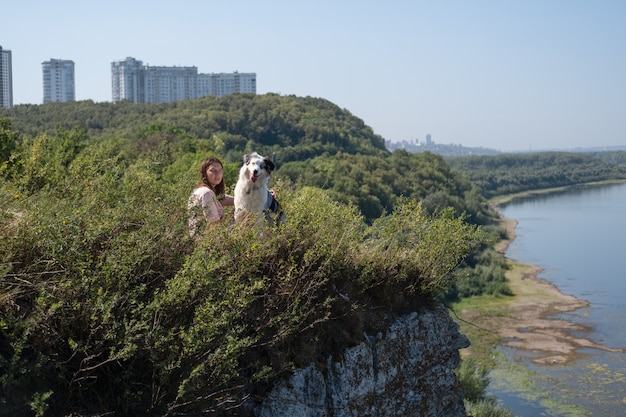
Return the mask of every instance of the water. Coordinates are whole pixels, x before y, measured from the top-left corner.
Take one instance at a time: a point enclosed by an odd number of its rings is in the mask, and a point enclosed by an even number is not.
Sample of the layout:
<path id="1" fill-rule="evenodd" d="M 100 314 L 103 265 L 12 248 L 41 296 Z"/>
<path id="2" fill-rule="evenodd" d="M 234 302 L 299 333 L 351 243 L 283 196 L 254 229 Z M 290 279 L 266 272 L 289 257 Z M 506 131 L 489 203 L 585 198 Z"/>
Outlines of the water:
<path id="1" fill-rule="evenodd" d="M 563 292 L 588 301 L 590 306 L 557 316 L 583 325 L 591 329 L 582 336 L 610 348 L 626 349 L 626 184 L 593 186 L 546 195 L 539 195 L 516 200 L 503 207 L 500 212 L 506 217 L 517 220 L 516 237 L 507 250 L 506 256 L 523 263 L 534 264 L 544 268 L 539 277 L 553 283 Z M 529 376 L 525 384 L 536 392 L 530 396 L 527 390 L 510 386 L 496 371 L 492 377 L 492 393 L 518 416 L 586 416 L 603 417 L 626 416 L 626 355 L 625 351 L 613 352 L 597 349 L 579 349 L 577 359 L 564 365 L 538 365 L 528 359 L 528 353 L 502 347 L 501 351 L 515 364 L 524 366 Z"/>

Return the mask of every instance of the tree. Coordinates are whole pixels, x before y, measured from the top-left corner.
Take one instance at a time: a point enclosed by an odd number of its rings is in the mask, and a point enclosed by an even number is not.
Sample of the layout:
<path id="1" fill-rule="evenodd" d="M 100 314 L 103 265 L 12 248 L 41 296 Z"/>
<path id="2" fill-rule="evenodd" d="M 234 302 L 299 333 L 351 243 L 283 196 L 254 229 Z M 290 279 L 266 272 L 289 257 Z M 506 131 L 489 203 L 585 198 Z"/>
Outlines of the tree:
<path id="1" fill-rule="evenodd" d="M 12 124 L 10 119 L 0 117 L 0 167 L 9 160 L 9 158 L 15 149 L 16 148 L 17 136 L 12 130 Z"/>

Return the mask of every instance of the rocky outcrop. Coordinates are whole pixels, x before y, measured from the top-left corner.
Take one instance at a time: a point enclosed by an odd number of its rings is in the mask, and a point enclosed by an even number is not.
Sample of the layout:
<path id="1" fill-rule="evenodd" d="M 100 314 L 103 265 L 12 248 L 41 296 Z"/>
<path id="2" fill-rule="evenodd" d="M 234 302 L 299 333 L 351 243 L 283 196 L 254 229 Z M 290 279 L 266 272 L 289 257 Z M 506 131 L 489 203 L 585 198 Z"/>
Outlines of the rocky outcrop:
<path id="1" fill-rule="evenodd" d="M 469 346 L 469 340 L 459 332 L 459 328 L 444 307 L 440 306 L 403 316 L 393 323 L 386 332 L 375 335 L 365 335 L 362 343 L 346 350 L 341 360 L 328 357 L 326 369 L 321 370 L 313 364 L 292 374 L 290 379 L 275 386 L 254 414 L 260 417 L 320 417 L 417 416 L 466 417 L 462 390 L 454 371 L 459 362 L 459 349 Z"/>

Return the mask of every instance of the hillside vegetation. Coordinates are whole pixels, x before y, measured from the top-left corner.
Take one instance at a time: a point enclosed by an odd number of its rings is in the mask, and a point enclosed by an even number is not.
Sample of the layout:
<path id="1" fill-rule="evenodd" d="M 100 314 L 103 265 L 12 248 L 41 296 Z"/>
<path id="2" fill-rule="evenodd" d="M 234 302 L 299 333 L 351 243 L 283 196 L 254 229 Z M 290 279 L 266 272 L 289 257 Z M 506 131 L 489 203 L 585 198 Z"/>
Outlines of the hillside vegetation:
<path id="1" fill-rule="evenodd" d="M 0 405 L 5 415 L 67 416 L 98 415 L 247 415 L 244 405 L 259 400 L 275 381 L 297 367 L 319 361 L 361 340 L 363 333 L 381 331 L 394 317 L 430 303 L 482 294 L 510 294 L 504 275 L 507 263 L 491 246 L 500 236 L 484 196 L 607 178 L 623 178 L 618 155 L 573 156 L 560 154 L 499 156 L 494 159 L 445 159 L 431 153 L 388 152 L 382 139 L 357 117 L 325 100 L 270 94 L 212 97 L 160 105 L 80 102 L 17 106 L 0 112 Z M 285 227 L 260 232 L 236 228 L 228 211 L 227 221 L 209 228 L 206 235 L 195 241 L 188 236 L 186 201 L 196 182 L 199 162 L 211 154 L 225 161 L 225 182 L 232 193 L 243 154 L 253 151 L 272 157 L 277 164 L 272 183 L 289 218 Z M 468 369 L 461 378 L 478 381 L 471 399 L 481 404 L 486 374 Z"/>
<path id="2" fill-rule="evenodd" d="M 387 153 L 383 138 L 377 135 L 360 119 L 324 99 L 293 96 L 236 94 L 223 97 L 206 96 L 200 99 L 161 104 L 111 103 L 94 103 L 89 101 L 16 106 L 10 110 L 0 109 L 0 116 L 10 117 L 15 130 L 31 137 L 44 133 L 52 134 L 57 130 L 79 128 L 91 138 L 102 137 L 114 137 L 134 140 L 156 130 L 178 133 L 184 132 L 186 136 L 210 141 L 212 151 L 227 159 L 239 161 L 244 149 L 253 147 L 262 155 L 274 155 L 278 163 L 305 159 L 324 154 L 334 154 L 338 151 L 368 155 L 383 155 Z"/>
<path id="3" fill-rule="evenodd" d="M 476 257 L 472 254 L 489 243 L 489 234 L 475 223 L 488 220 L 487 206 L 472 186 L 435 155 L 392 154 L 381 148 L 378 137 L 358 119 L 320 99 L 242 96 L 153 107 L 122 104 L 123 112 L 109 104 L 78 103 L 40 106 L 18 106 L 0 121 L 0 370 L 0 408 L 9 415 L 63 416 L 72 415 L 246 415 L 246 404 L 259 400 L 275 381 L 298 366 L 322 360 L 361 340 L 363 333 L 383 330 L 392 318 L 433 302 L 456 288 L 457 268 Z M 294 150 L 275 174 L 273 184 L 289 219 L 284 227 L 262 231 L 239 228 L 229 220 L 209 228 L 206 235 L 195 241 L 188 236 L 186 200 L 197 180 L 197 167 L 203 158 L 213 153 L 226 161 L 225 178 L 232 191 L 242 154 L 253 150 L 277 156 L 288 140 Z M 276 130 L 259 142 L 247 139 L 236 126 L 247 130 L 263 112 L 254 108 L 256 100 L 262 106 L 285 108 L 275 120 Z M 208 119 L 220 105 L 227 121 L 244 114 L 239 123 L 199 131 L 186 118 Z M 85 125 L 83 120 L 96 120 L 102 109 L 117 114 L 99 129 Z"/>
<path id="4" fill-rule="evenodd" d="M 339 202 L 355 204 L 369 221 L 393 210 L 396 200 L 401 196 L 424 201 L 425 208 L 431 213 L 453 205 L 457 215 L 466 214 L 474 224 L 485 224 L 489 216 L 476 187 L 448 166 L 441 157 L 431 154 L 410 154 L 403 151 L 390 152 L 385 149 L 384 140 L 361 120 L 324 99 L 269 95 L 234 95 L 162 104 L 106 103 L 80 102 L 14 106 L 11 110 L 0 109 L 0 115 L 10 118 L 12 132 L 18 141 L 41 141 L 44 134 L 48 142 L 70 130 L 83 136 L 84 140 L 75 146 L 112 139 L 124 144 L 124 159 L 150 154 L 162 168 L 173 165 L 165 175 L 179 176 L 184 172 L 192 172 L 204 155 L 215 154 L 230 165 L 227 169 L 226 184 L 233 186 L 242 155 L 252 151 L 271 157 L 277 164 L 276 178 L 284 176 L 295 182 L 325 189 Z M 196 178 L 183 186 L 187 191 Z M 62 148 L 63 153 L 72 152 Z"/>
<path id="5" fill-rule="evenodd" d="M 626 179 L 626 152 L 620 151 L 610 152 L 577 153 L 565 152 L 541 152 L 522 154 L 504 154 L 492 156 L 473 156 L 449 158 L 445 159 L 451 167 L 464 173 L 471 182 L 480 188 L 482 194 L 488 198 L 500 195 L 517 193 L 525 191 L 570 186 L 599 181 L 618 179 Z"/>

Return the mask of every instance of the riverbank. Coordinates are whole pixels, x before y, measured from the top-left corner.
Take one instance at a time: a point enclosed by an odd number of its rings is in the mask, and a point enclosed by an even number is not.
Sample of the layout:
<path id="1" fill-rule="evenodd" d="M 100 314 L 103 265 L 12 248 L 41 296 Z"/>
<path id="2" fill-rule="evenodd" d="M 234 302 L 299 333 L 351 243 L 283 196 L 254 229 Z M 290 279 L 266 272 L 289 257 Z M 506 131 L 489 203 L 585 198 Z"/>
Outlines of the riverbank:
<path id="1" fill-rule="evenodd" d="M 475 356 L 476 362 L 488 369 L 488 395 L 520 417 L 544 415 L 566 417 L 620 416 L 626 403 L 624 378 L 626 342 L 620 327 L 626 317 L 626 306 L 619 296 L 624 291 L 620 261 L 624 238 L 622 232 L 626 226 L 622 211 L 626 204 L 626 188 L 621 184 L 585 184 L 568 190 L 554 189 L 551 196 L 503 196 L 497 204 L 500 224 L 508 232 L 496 248 L 505 258 L 509 267 L 506 276 L 514 297 L 484 297 L 457 304 L 454 309 L 472 324 L 462 323 L 462 329 L 473 345 L 461 352 L 464 358 Z M 545 270 L 528 264 L 545 266 Z"/>
<path id="2" fill-rule="evenodd" d="M 608 180 L 598 181 L 559 187 L 529 190 L 517 193 L 501 195 L 490 199 L 490 203 L 495 209 L 515 199 L 537 195 L 551 194 L 561 192 L 565 192 L 569 190 L 603 185 L 618 184 L 626 183 L 626 180 L 622 179 L 612 179 Z"/>
<path id="3" fill-rule="evenodd" d="M 571 311 L 589 306 L 586 301 L 563 293 L 554 285 L 538 277 L 542 270 L 537 266 L 525 264 L 509 259 L 510 268 L 507 272 L 508 283 L 514 295 L 510 297 L 481 296 L 462 301 L 453 307 L 462 331 L 473 344 L 462 352 L 463 357 L 474 356 L 482 362 L 488 363 L 493 360 L 493 351 L 498 346 L 507 346 L 523 350 L 527 353 L 532 361 L 539 364 L 563 364 L 575 359 L 582 348 L 591 348 L 614 351 L 583 336 L 591 330 L 581 325 L 553 317 L 559 313 Z M 506 238 L 495 247 L 504 256 L 509 245 L 515 237 L 516 220 L 501 218 L 501 225 L 506 231 Z"/>

